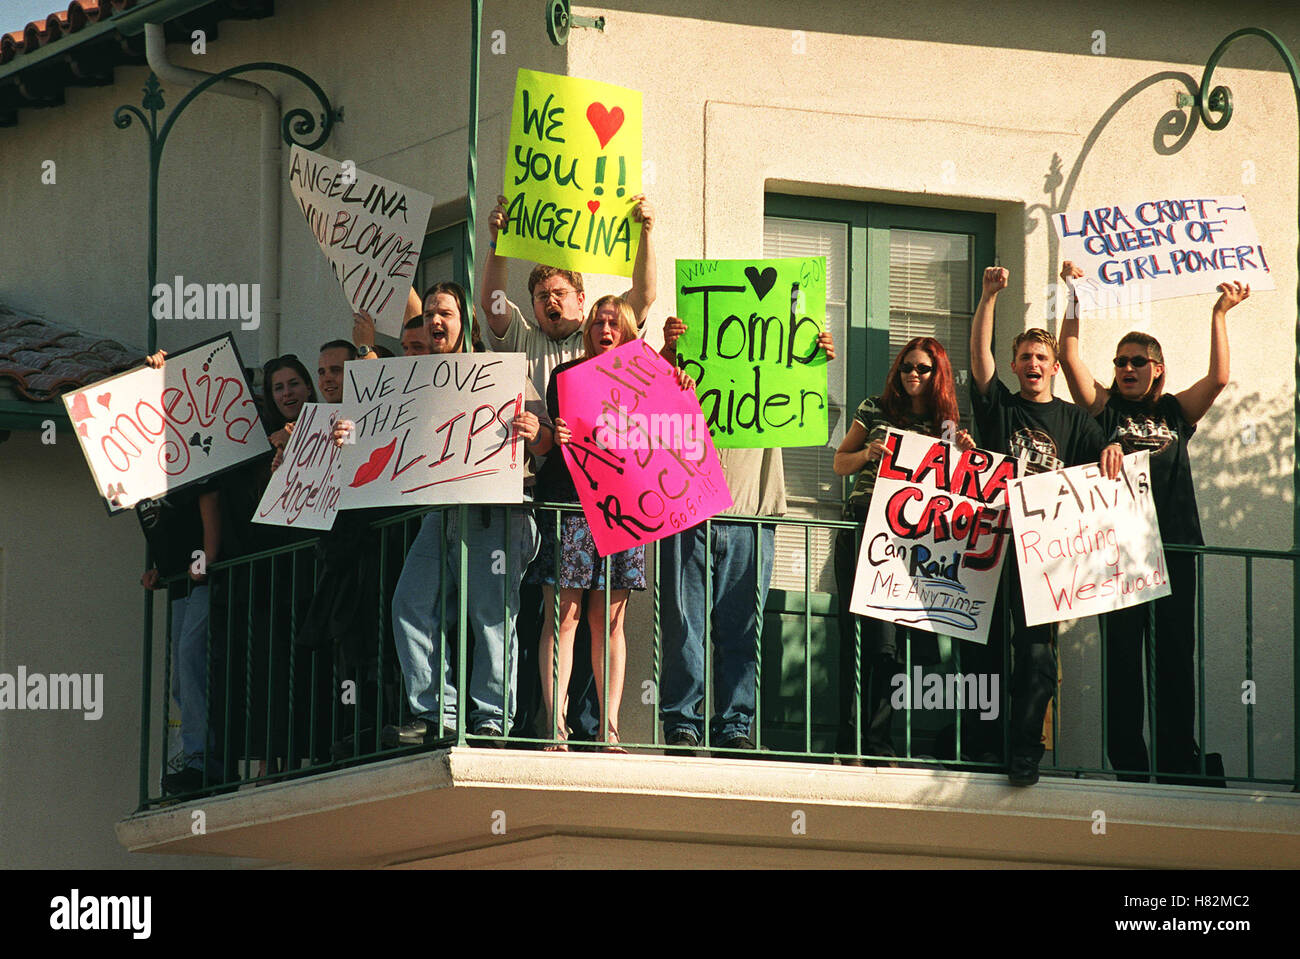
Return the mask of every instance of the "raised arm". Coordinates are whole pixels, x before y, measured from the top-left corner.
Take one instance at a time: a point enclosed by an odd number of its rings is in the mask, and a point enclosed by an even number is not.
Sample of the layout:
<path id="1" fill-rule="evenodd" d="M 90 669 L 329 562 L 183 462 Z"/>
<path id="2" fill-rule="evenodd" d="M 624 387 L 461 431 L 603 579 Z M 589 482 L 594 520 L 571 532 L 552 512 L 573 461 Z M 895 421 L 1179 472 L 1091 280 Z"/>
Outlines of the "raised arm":
<path id="1" fill-rule="evenodd" d="M 507 258 L 499 256 L 496 251 L 496 244 L 499 231 L 506 223 L 506 196 L 498 196 L 497 206 L 493 209 L 488 219 L 490 238 L 481 286 L 481 305 L 494 336 L 503 337 L 509 327 L 510 313 L 506 306 L 505 290 L 508 278 L 508 267 Z"/>
<path id="2" fill-rule="evenodd" d="M 633 198 L 636 202 L 631 216 L 643 224 L 643 231 L 635 261 L 632 279 L 632 287 L 627 297 L 627 301 L 634 311 L 638 329 L 643 328 L 650 308 L 657 296 L 656 260 L 653 248 L 653 229 L 655 218 L 654 208 L 643 194 Z"/>
<path id="3" fill-rule="evenodd" d="M 989 267 L 984 271 L 981 297 L 972 318 L 970 348 L 971 370 L 975 385 L 981 396 L 987 395 L 996 372 L 995 360 L 991 349 L 995 306 L 998 293 L 1008 285 L 1009 271 L 1001 267 Z"/>
<path id="4" fill-rule="evenodd" d="M 1176 395 L 1184 416 L 1191 423 L 1196 423 L 1207 413 L 1217 397 L 1226 386 L 1230 377 L 1229 350 L 1226 328 L 1226 316 L 1228 311 L 1250 296 L 1250 287 L 1239 282 L 1221 284 L 1218 288 L 1221 294 L 1212 309 L 1210 356 L 1208 374 L 1185 390 Z"/>
<path id="5" fill-rule="evenodd" d="M 1067 290 L 1066 308 L 1060 331 L 1059 345 L 1061 366 L 1073 401 L 1091 416 L 1095 416 L 1105 405 L 1109 398 L 1109 391 L 1094 379 L 1082 358 L 1079 337 L 1079 304 L 1077 292 L 1072 281 L 1084 276 L 1084 272 L 1069 261 L 1064 261 L 1060 275 Z"/>

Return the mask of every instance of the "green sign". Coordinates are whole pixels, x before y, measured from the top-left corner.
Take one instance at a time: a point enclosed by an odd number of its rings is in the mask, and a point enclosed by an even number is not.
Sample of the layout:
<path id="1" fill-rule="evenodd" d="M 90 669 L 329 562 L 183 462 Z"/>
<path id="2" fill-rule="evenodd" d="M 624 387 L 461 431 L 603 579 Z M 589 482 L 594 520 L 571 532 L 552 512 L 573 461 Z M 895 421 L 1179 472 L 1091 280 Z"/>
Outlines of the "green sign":
<path id="1" fill-rule="evenodd" d="M 764 260 L 677 260 L 676 265 L 677 315 L 688 327 L 677 343 L 678 364 L 697 380 L 697 396 L 716 448 L 755 448 L 820 446 L 828 442 L 827 357 L 815 340 L 826 327 L 825 257 Z"/>

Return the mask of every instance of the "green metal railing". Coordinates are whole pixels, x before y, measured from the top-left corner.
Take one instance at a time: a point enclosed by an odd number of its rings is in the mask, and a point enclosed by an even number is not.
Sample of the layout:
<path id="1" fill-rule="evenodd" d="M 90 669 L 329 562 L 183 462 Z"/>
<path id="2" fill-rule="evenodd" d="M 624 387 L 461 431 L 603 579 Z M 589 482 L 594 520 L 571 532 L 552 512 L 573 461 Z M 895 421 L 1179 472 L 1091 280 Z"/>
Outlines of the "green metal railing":
<path id="1" fill-rule="evenodd" d="M 466 589 L 457 590 L 456 614 L 435 639 L 438 683 L 450 655 L 456 657 L 456 736 L 421 747 L 381 748 L 377 736 L 381 725 L 410 721 L 394 666 L 396 657 L 389 614 L 401 560 L 428 508 L 389 515 L 367 524 L 366 546 L 355 562 L 376 569 L 373 676 L 345 674 L 332 650 L 311 650 L 294 644 L 318 569 L 315 539 L 213 563 L 209 568 L 210 593 L 208 727 L 216 738 L 223 772 L 193 793 L 165 798 L 180 801 L 244 786 L 315 774 L 344 765 L 381 761 L 427 749 L 487 743 L 466 729 L 470 651 Z M 894 742 L 903 746 L 895 757 L 838 748 L 832 738 L 851 728 L 853 744 L 862 744 L 864 691 L 862 633 L 854 616 L 851 675 L 836 674 L 838 619 L 817 613 L 811 566 L 805 563 L 802 610 L 794 627 L 783 631 L 780 621 L 796 614 L 754 606 L 767 620 L 755 650 L 755 716 L 751 734 L 758 751 L 720 749 L 710 738 L 714 672 L 713 630 L 729 624 L 706 622 L 703 741 L 696 747 L 665 745 L 657 721 L 647 741 L 621 741 L 626 748 L 672 754 L 701 748 L 716 756 L 877 765 L 882 763 L 998 773 L 1003 765 L 964 756 L 967 711 L 913 709 L 910 700 L 894 719 Z M 1205 745 L 1211 711 L 1206 706 L 1205 612 L 1208 604 L 1229 601 L 1218 584 L 1205 589 L 1205 561 L 1239 562 L 1244 578 L 1244 634 L 1241 652 L 1245 679 L 1253 680 L 1258 625 L 1254 613 L 1256 571 L 1261 564 L 1298 562 L 1291 551 L 1168 545 L 1166 550 L 1197 557 L 1197 689 L 1199 741 Z M 1091 762 L 1067 764 L 1060 757 L 1096 723 L 1097 716 L 1076 716 L 1063 723 L 1053 698 L 1053 749 L 1043 771 L 1063 776 L 1094 777 L 1147 772 L 1109 768 L 1105 758 L 1108 732 L 1104 659 L 1101 667 L 1101 753 Z M 1226 755 L 1227 782 L 1259 786 L 1296 787 L 1298 777 L 1259 776 L 1254 702 L 1243 702 L 1244 751 Z M 649 594 L 628 604 L 652 603 L 651 656 L 655 715 L 661 706 L 665 636 L 656 548 Z M 558 716 L 547 715 L 538 700 L 530 727 L 507 730 L 505 746 L 531 750 L 562 743 Z M 522 511 L 554 527 L 557 553 L 562 515 L 579 510 L 571 504 L 529 504 L 491 509 Z M 1010 617 L 1004 617 L 1000 648 L 999 717 L 1009 716 Z M 1196 783 L 1211 777 L 1202 751 L 1200 772 L 1160 773 L 1152 720 L 1149 769 L 1163 781 Z M 855 522 L 784 518 L 775 524 L 802 531 L 807 545 L 815 528 L 861 531 Z M 374 727 L 362 728 L 362 708 L 344 703 L 339 691 L 350 677 L 357 682 L 354 702 L 374 702 Z M 963 644 L 955 641 L 939 669 L 961 673 Z M 470 555 L 462 532 L 459 555 L 451 558 L 464 584 Z M 773 517 L 729 517 L 725 520 L 759 532 Z M 610 648 L 607 641 L 599 683 L 608 703 Z M 612 717 L 599 713 L 594 749 L 608 736 Z M 910 637 L 896 666 L 912 677 L 913 662 Z M 444 520 L 454 512 L 472 519 L 481 506 L 439 508 Z M 562 702 L 556 656 L 550 674 L 553 702 Z M 951 747 L 940 750 L 941 722 L 955 726 Z M 147 709 L 160 712 L 166 731 L 171 709 L 167 696 Z M 437 601 L 445 613 L 452 588 L 445 578 Z M 141 808 L 160 802 L 164 797 L 142 788 Z M 329 754 L 327 747 L 353 736 L 345 755 Z M 506 649 L 506 677 L 524 656 Z M 714 593 L 710 565 L 703 588 L 710 609 Z M 142 752 L 148 751 L 149 724 L 142 725 Z M 1066 673 L 1063 688 L 1087 678 Z M 836 707 L 845 697 L 853 704 L 847 716 Z M 1291 735 L 1300 734 L 1295 713 L 1291 714 Z M 1148 665 L 1148 703 L 1155 684 Z M 1002 721 L 1002 745 L 1006 756 L 1006 722 Z M 610 603 L 606 593 L 605 622 L 608 630 Z M 161 766 L 168 764 L 163 734 Z M 169 643 L 164 668 L 172 669 Z M 514 716 L 518 702 L 503 707 Z M 814 670 L 827 678 L 815 685 Z"/>

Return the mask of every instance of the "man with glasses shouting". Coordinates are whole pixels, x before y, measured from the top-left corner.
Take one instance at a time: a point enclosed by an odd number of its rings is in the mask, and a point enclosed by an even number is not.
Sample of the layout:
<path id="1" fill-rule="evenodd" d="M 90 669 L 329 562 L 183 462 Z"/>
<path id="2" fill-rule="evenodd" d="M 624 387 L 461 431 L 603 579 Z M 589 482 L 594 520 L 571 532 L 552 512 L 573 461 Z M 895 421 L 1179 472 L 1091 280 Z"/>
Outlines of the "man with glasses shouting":
<path id="1" fill-rule="evenodd" d="M 506 197 L 500 196 L 488 220 L 491 238 L 483 278 L 480 304 L 488 321 L 487 345 L 490 350 L 502 352 L 522 352 L 527 354 L 529 374 L 540 395 L 544 395 L 552 372 L 560 364 L 583 355 L 582 327 L 585 302 L 582 273 L 539 264 L 532 269 L 528 282 L 536 327 L 527 322 L 519 307 L 508 299 L 505 292 L 508 276 L 507 258 L 496 254 L 497 233 L 507 222 Z M 634 264 L 631 290 L 622 297 L 632 306 L 640 329 L 656 296 L 655 258 L 653 248 L 654 208 L 643 195 L 634 198 L 633 218 L 642 223 L 643 231 Z"/>

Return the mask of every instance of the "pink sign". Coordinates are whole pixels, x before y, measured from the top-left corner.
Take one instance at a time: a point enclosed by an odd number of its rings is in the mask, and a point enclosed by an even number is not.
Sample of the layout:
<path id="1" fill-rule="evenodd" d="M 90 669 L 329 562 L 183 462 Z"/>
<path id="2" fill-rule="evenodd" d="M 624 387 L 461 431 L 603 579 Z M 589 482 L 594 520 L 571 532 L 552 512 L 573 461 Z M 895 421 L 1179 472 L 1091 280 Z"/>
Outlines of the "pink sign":
<path id="1" fill-rule="evenodd" d="M 562 450 L 601 557 L 670 536 L 698 524 L 731 506 L 732 499 L 696 395 L 679 387 L 674 368 L 641 339 L 585 361 L 562 373 L 557 380 L 559 410 L 574 436 Z"/>

